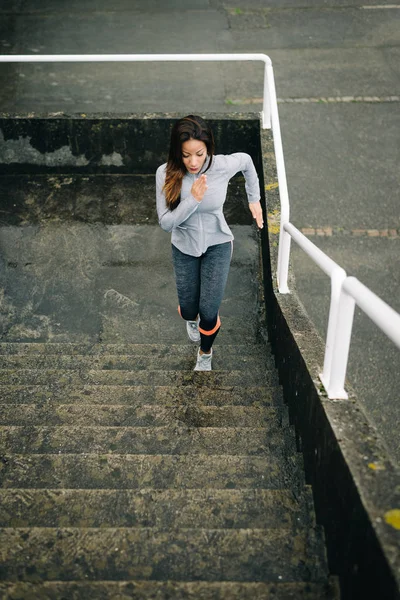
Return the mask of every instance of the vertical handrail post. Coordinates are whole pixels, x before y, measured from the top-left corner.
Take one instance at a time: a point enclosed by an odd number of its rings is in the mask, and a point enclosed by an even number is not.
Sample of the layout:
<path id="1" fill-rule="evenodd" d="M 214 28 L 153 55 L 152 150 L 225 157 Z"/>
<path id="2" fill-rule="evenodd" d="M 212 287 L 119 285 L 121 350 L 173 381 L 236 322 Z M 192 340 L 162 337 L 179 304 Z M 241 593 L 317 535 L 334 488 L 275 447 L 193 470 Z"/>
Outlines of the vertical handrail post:
<path id="1" fill-rule="evenodd" d="M 271 105 L 270 90 L 268 70 L 269 68 L 273 68 L 266 62 L 264 64 L 264 76 L 263 99 L 263 108 L 262 117 L 263 129 L 271 129 Z"/>
<path id="2" fill-rule="evenodd" d="M 345 291 L 343 282 L 340 290 L 339 311 L 336 330 L 332 352 L 332 360 L 330 374 L 328 378 L 329 382 L 326 389 L 329 399 L 348 399 L 348 395 L 344 388 L 351 339 L 355 305 L 356 303 L 353 297 Z"/>
<path id="3" fill-rule="evenodd" d="M 290 257 L 291 241 L 291 235 L 285 230 L 285 226 L 289 223 L 289 218 L 285 219 L 281 214 L 281 222 L 279 238 L 278 258 L 277 275 L 277 280 L 279 293 L 284 294 L 290 293 L 288 285 L 288 278 Z"/>
<path id="4" fill-rule="evenodd" d="M 333 354 L 336 334 L 338 325 L 339 309 L 339 305 L 341 294 L 342 286 L 346 278 L 346 272 L 340 267 L 336 267 L 331 274 L 331 293 L 330 306 L 327 331 L 325 350 L 323 372 L 320 376 L 320 378 L 326 390 L 329 388 Z"/>
<path id="5" fill-rule="evenodd" d="M 290 211 L 289 199 L 286 176 L 278 110 L 275 83 L 272 65 L 266 65 L 266 73 L 268 84 L 268 91 L 271 114 L 271 124 L 273 135 L 278 180 L 281 211 L 280 218 L 280 233 L 278 255 L 277 282 L 280 293 L 290 293 L 287 285 L 291 237 L 284 229 L 285 224 L 289 223 Z"/>

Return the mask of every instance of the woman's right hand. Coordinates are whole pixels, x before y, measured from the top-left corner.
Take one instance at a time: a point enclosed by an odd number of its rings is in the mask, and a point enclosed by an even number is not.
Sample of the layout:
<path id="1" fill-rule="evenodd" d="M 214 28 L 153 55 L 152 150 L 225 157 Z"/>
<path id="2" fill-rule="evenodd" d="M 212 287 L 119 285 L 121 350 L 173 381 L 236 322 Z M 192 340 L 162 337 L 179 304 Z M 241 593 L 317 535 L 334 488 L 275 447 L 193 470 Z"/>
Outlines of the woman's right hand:
<path id="1" fill-rule="evenodd" d="M 192 196 L 199 202 L 202 201 L 204 195 L 206 190 L 208 189 L 207 182 L 207 176 L 204 174 L 197 179 L 195 181 L 192 186 L 191 191 Z"/>

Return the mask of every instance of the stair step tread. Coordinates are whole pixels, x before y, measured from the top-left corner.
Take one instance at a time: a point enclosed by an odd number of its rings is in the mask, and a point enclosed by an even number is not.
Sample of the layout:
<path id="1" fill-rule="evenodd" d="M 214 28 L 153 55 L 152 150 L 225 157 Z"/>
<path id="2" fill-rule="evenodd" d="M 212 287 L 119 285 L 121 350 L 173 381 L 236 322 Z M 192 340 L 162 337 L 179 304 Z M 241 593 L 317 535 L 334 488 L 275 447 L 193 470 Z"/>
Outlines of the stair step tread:
<path id="1" fill-rule="evenodd" d="M 292 433 L 280 428 L 277 422 L 268 427 L 231 427 L 203 428 L 189 427 L 182 424 L 152 427 L 88 426 L 0 426 L 0 454 L 8 454 L 55 453 L 70 454 L 98 452 L 102 453 L 167 454 L 221 454 L 257 455 L 267 457 L 272 454 L 281 454 L 288 446 L 293 451 L 290 441 L 295 439 Z"/>
<path id="2" fill-rule="evenodd" d="M 179 423 L 195 427 L 268 427 L 275 422 L 281 422 L 285 410 L 270 407 L 254 406 L 205 406 L 196 404 L 182 405 L 175 403 L 170 403 L 166 405 L 153 405 L 129 406 L 125 404 L 104 404 L 100 405 L 93 403 L 77 404 L 60 404 L 53 402 L 47 402 L 43 404 L 0 404 L 0 425 L 79 425 L 120 426 L 158 426 Z"/>
<path id="3" fill-rule="evenodd" d="M 199 579 L 210 581 L 272 581 L 323 580 L 327 575 L 314 541 L 312 555 L 308 554 L 310 538 L 319 536 L 315 531 L 297 532 L 289 528 L 275 529 L 179 529 L 175 530 L 154 528 L 21 528 L 0 528 L 0 550 L 2 579 L 33 581 L 44 580 L 127 579 L 131 578 L 159 580 L 171 579 L 185 581 L 195 581 Z"/>
<path id="4" fill-rule="evenodd" d="M 163 326 L 160 328 L 160 317 L 150 314 L 151 307 L 146 309 L 147 314 L 140 315 L 129 313 L 126 308 L 119 308 L 115 305 L 102 314 L 102 337 L 106 344 L 131 344 L 133 339 L 135 344 L 161 343 L 167 345 L 178 343 L 184 345 L 188 343 L 188 339 L 184 323 L 178 318 L 171 320 L 171 311 L 163 310 Z M 258 338 L 258 324 L 255 320 L 252 313 L 250 317 L 245 314 L 245 310 L 249 311 L 249 306 L 243 306 L 243 313 L 238 317 L 225 314 L 222 319 L 222 325 L 218 338 L 218 345 L 252 344 Z M 71 339 L 77 344 L 91 336 L 94 343 L 98 341 L 98 331 L 91 329 L 87 332 L 62 330 L 58 334 L 56 330 L 50 337 L 48 331 L 37 328 L 32 334 L 31 339 L 27 338 L 28 332 L 24 336 L 24 342 L 22 342 L 19 330 L 12 329 L 6 332 L 3 337 L 3 343 L 41 343 L 45 344 L 66 343 Z M 99 309 L 97 299 L 96 299 L 89 314 Z M 152 297 L 148 300 L 153 303 L 154 298 Z M 61 310 L 58 305 L 55 310 Z"/>
<path id="5" fill-rule="evenodd" d="M 299 454 L 275 457 L 269 456 L 196 455 L 72 454 L 47 454 L 19 455 L 3 455 L 0 462 L 1 488 L 46 488 L 133 489 L 154 488 L 167 489 L 176 487 L 178 489 L 198 488 L 239 489 L 247 488 L 278 489 L 290 487 L 293 491 L 304 485 L 304 479 L 302 458 Z"/>
<path id="6" fill-rule="evenodd" d="M 31 600 L 60 600 L 60 598 L 72 598 L 76 600 L 140 600 L 294 600 L 336 600 L 340 596 L 334 583 L 289 582 L 267 583 L 215 582 L 179 582 L 170 581 L 119 581 L 77 582 L 79 581 L 34 583 L 24 582 L 0 582 L 0 593 L 3 600 L 20 600 L 25 597 Z"/>
<path id="7" fill-rule="evenodd" d="M 191 404 L 210 406 L 242 405 L 253 406 L 282 405 L 282 389 L 268 381 L 261 386 L 252 385 L 246 386 L 234 386 L 231 382 L 224 385 L 220 383 L 211 387 L 200 385 L 201 381 L 197 380 L 197 384 L 177 385 L 82 385 L 75 386 L 23 385 L 0 385 L 1 403 L 17 403 L 21 404 L 57 402 L 62 403 L 88 403 L 101 405 L 106 404 L 127 404 L 131 406 L 137 406 L 143 404 L 180 405 Z"/>
<path id="8" fill-rule="evenodd" d="M 197 348 L 193 347 L 183 354 L 171 354 L 164 356 L 126 356 L 122 355 L 82 356 L 36 355 L 28 356 L 24 355 L 0 356 L 0 369 L 21 369 L 28 370 L 32 369 L 61 370 L 121 370 L 134 371 L 146 369 L 155 370 L 193 370 L 196 360 Z M 228 370 L 261 369 L 272 373 L 275 369 L 272 360 L 258 355 L 252 356 L 238 354 L 225 356 L 221 356 L 214 351 L 213 362 L 213 371 Z"/>
<path id="9" fill-rule="evenodd" d="M 173 355 L 180 356 L 185 356 L 196 351 L 196 344 L 189 342 L 185 344 L 148 343 L 116 344 L 95 343 L 91 344 L 77 343 L 36 343 L 32 342 L 28 343 L 21 342 L 17 343 L 3 342 L 0 346 L 0 357 L 5 358 L 29 357 L 42 358 L 62 358 L 85 357 L 102 358 L 111 357 L 116 358 L 133 357 L 157 357 L 161 358 Z M 224 357 L 236 356 L 251 357 L 263 357 L 268 361 L 272 361 L 272 354 L 264 344 L 250 343 L 240 343 L 238 344 L 227 344 L 215 345 L 215 354 Z"/>
<path id="10" fill-rule="evenodd" d="M 171 370 L 152 370 L 148 369 L 136 371 L 118 370 L 100 370 L 92 369 L 81 371 L 54 369 L 0 369 L 0 384 L 44 385 L 73 386 L 85 384 L 132 385 L 184 386 L 194 384 L 205 386 L 229 385 L 233 386 L 262 385 L 269 381 L 277 385 L 278 381 L 276 372 L 270 373 L 265 370 L 258 369 L 254 372 L 235 370 L 203 372 Z"/>
<path id="11" fill-rule="evenodd" d="M 209 489 L 187 490 L 164 490 L 160 489 L 142 490 L 40 490 L 0 489 L 0 527 L 153 527 L 190 528 L 205 527 L 211 529 L 231 528 L 235 529 L 297 527 L 314 525 L 311 490 L 307 486 L 297 495 L 287 490 L 229 490 Z"/>
<path id="12" fill-rule="evenodd" d="M 76 355 L 87 356 L 95 355 L 96 356 L 106 355 L 113 356 L 164 356 L 170 354 L 186 355 L 188 351 L 193 351 L 195 345 L 190 343 L 182 344 L 164 344 L 150 343 L 137 344 L 95 343 L 91 344 L 77 343 L 53 343 L 51 342 L 45 343 L 4 342 L 0 344 L 0 356 L 25 355 L 63 355 L 72 356 Z M 225 344 L 217 347 L 216 352 L 222 356 L 237 355 L 242 355 L 246 354 L 247 356 L 258 355 L 270 357 L 270 353 L 264 344 L 250 343 L 245 344 Z"/>

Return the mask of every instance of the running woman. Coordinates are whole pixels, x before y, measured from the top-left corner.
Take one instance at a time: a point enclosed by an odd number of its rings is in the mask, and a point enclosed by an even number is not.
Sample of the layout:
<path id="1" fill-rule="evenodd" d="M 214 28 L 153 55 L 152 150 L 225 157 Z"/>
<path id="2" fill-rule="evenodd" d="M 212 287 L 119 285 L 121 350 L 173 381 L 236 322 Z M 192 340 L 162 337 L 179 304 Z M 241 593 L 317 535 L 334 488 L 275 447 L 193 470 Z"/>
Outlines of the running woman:
<path id="1" fill-rule="evenodd" d="M 258 177 L 251 157 L 245 153 L 236 153 L 229 155 L 214 155 L 214 138 L 210 126 L 199 116 L 189 115 L 174 124 L 171 134 L 168 162 L 158 168 L 156 174 L 156 197 L 159 224 L 166 232 L 171 232 L 172 254 L 179 304 L 179 311 L 186 323 L 187 332 L 190 340 L 200 344 L 194 371 L 211 371 L 212 346 L 220 328 L 219 308 L 223 298 L 231 260 L 234 237 L 226 222 L 223 211 L 229 180 L 240 170 L 245 178 L 245 186 L 250 210 L 259 228 L 263 228 L 263 216 L 260 200 L 260 191 Z"/>

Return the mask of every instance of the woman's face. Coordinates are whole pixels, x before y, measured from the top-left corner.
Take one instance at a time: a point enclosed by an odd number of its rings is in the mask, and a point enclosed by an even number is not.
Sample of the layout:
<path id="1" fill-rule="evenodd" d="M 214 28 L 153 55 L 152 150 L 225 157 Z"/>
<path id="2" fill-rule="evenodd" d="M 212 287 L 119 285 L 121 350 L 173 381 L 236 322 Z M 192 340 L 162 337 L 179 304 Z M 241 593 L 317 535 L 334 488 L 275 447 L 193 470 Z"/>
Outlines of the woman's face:
<path id="1" fill-rule="evenodd" d="M 200 171 L 207 157 L 207 151 L 206 144 L 202 141 L 191 139 L 182 144 L 182 159 L 185 166 L 190 173 L 196 173 Z"/>

